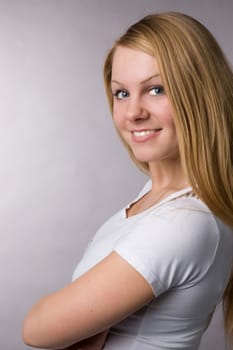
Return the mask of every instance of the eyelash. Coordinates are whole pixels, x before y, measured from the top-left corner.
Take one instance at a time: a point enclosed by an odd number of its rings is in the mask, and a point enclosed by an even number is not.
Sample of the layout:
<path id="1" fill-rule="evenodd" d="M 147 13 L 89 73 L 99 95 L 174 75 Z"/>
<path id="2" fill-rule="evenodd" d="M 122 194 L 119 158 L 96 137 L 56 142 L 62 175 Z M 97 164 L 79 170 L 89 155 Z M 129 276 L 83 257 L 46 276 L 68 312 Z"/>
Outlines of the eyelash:
<path id="1" fill-rule="evenodd" d="M 113 97 L 114 97 L 119 100 L 121 100 L 125 98 L 126 98 L 126 96 L 124 97 L 119 97 L 119 94 L 122 93 L 126 93 L 128 98 L 129 93 L 126 91 L 128 90 L 120 89 L 115 92 L 113 92 Z"/>
<path id="2" fill-rule="evenodd" d="M 128 97 L 129 97 L 129 92 L 127 90 L 123 89 L 120 89 L 116 90 L 116 91 L 112 93 L 113 97 L 119 100 L 122 100 Z M 150 92 L 149 93 L 154 90 L 160 90 L 158 91 L 154 94 L 151 96 L 156 96 L 162 94 L 164 94 L 164 90 L 163 86 L 159 85 L 155 85 L 157 86 L 150 87 L 149 89 L 146 89 L 146 92 Z M 118 96 L 121 94 L 125 94 L 125 96 L 121 97 Z"/>
<path id="3" fill-rule="evenodd" d="M 154 96 L 155 96 L 159 94 L 163 94 L 164 93 L 164 89 L 163 86 L 159 85 L 155 86 L 154 86 L 150 88 L 149 87 L 149 92 L 151 92 L 153 90 L 158 90 L 158 89 L 161 91 L 157 92 L 156 93 Z"/>

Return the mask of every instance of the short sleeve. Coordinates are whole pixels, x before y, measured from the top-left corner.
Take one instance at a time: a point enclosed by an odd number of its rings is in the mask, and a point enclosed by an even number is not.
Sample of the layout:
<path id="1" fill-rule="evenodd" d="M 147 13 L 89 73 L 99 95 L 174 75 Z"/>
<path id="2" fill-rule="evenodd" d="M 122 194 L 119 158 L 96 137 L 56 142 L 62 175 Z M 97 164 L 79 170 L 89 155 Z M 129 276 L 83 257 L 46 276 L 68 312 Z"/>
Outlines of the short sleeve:
<path id="1" fill-rule="evenodd" d="M 114 250 L 140 273 L 148 282 L 151 286 L 155 295 L 157 296 L 172 288 L 186 285 L 188 286 L 197 283 L 208 271 L 213 262 L 219 242 L 219 232 L 214 218 L 210 211 L 198 203 L 199 199 L 180 199 L 157 210 L 151 212 L 137 221 L 130 231 L 117 241 Z M 191 205 L 187 206 L 187 200 L 192 201 Z"/>

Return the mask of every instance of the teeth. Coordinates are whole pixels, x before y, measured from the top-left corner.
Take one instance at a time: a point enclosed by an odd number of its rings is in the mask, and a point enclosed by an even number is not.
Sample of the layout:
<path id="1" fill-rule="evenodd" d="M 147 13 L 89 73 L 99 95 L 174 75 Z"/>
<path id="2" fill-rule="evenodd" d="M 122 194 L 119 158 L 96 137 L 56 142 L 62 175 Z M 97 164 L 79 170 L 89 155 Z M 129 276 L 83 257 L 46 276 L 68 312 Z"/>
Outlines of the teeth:
<path id="1" fill-rule="evenodd" d="M 134 131 L 133 134 L 138 137 L 141 137 L 149 135 L 156 132 L 158 130 L 145 130 L 141 131 Z"/>

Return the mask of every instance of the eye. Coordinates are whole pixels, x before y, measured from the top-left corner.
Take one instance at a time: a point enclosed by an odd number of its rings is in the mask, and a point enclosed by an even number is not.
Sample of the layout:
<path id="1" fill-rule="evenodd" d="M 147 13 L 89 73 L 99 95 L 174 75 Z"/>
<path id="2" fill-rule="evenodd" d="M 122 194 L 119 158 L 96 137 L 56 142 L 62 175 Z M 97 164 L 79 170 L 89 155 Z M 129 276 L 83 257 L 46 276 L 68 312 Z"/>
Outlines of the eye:
<path id="1" fill-rule="evenodd" d="M 154 86 L 149 89 L 149 94 L 153 96 L 155 96 L 159 95 L 164 94 L 164 90 L 163 86 Z"/>
<path id="2" fill-rule="evenodd" d="M 126 98 L 130 95 L 129 94 L 126 90 L 117 90 L 117 91 L 113 93 L 113 95 L 116 99 L 121 100 Z"/>

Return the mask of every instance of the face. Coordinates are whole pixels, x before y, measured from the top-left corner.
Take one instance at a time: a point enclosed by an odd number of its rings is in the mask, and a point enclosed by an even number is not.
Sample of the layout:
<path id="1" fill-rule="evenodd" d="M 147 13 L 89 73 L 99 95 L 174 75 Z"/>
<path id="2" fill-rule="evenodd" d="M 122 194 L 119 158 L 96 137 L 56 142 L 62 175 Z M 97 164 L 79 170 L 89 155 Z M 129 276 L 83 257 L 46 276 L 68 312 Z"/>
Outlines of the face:
<path id="1" fill-rule="evenodd" d="M 111 85 L 113 97 L 113 117 L 115 125 L 122 137 L 130 147 L 136 159 L 141 162 L 147 162 L 150 166 L 159 162 L 171 160 L 174 162 L 174 159 L 179 158 L 178 144 L 171 106 L 164 90 L 157 61 L 155 58 L 141 51 L 132 49 L 126 47 L 118 46 L 114 54 L 112 68 L 112 80 Z"/>

